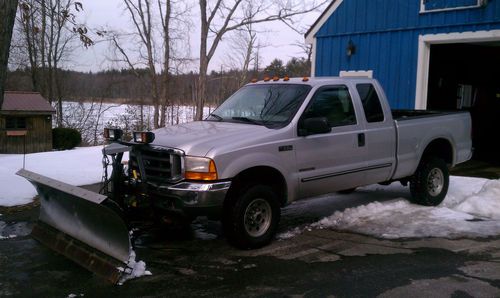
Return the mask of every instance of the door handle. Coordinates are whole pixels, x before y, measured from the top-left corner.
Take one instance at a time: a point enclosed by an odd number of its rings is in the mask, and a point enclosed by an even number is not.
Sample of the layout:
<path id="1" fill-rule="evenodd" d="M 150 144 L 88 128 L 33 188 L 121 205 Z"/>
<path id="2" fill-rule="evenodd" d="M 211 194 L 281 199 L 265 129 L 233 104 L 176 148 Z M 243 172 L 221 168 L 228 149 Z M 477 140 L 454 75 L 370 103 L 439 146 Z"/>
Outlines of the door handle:
<path id="1" fill-rule="evenodd" d="M 365 145 L 365 134 L 363 133 L 359 133 L 358 136 L 358 147 L 364 147 Z"/>

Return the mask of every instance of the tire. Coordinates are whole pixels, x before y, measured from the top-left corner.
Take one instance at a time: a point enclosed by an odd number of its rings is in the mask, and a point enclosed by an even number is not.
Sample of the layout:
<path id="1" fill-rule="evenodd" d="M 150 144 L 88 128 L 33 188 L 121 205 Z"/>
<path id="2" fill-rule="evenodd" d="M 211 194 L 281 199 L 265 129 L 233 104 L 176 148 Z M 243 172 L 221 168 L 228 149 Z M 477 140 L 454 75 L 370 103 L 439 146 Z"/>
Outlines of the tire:
<path id="1" fill-rule="evenodd" d="M 342 194 L 349 194 L 353 193 L 356 189 L 357 188 L 351 188 L 349 189 L 348 189 L 337 191 L 337 193 Z"/>
<path id="2" fill-rule="evenodd" d="M 252 249 L 264 246 L 272 240 L 276 232 L 280 218 L 280 207 L 277 194 L 270 186 L 257 184 L 245 188 L 229 201 L 225 208 L 222 221 L 225 235 L 230 243 L 235 246 L 242 249 Z"/>
<path id="3" fill-rule="evenodd" d="M 423 160 L 412 177 L 410 183 L 410 191 L 412 196 L 411 201 L 417 204 L 427 206 L 437 206 L 443 201 L 447 193 L 449 185 L 449 173 L 447 165 L 442 159 L 436 158 L 430 158 L 432 159 Z"/>

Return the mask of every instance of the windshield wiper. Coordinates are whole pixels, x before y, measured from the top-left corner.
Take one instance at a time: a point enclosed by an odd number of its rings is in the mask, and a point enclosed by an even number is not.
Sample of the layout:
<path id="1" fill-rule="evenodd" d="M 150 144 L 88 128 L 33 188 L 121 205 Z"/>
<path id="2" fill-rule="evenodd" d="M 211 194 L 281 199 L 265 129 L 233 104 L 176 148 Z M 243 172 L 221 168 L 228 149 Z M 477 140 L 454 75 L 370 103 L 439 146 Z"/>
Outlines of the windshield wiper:
<path id="1" fill-rule="evenodd" d="M 223 121 L 223 117 L 219 116 L 220 115 L 214 114 L 213 113 L 209 115 L 209 117 L 213 117 L 214 118 L 218 121 Z"/>
<path id="2" fill-rule="evenodd" d="M 263 122 L 258 120 L 253 119 L 245 117 L 232 117 L 231 119 L 235 120 L 249 123 L 257 125 L 263 125 Z"/>

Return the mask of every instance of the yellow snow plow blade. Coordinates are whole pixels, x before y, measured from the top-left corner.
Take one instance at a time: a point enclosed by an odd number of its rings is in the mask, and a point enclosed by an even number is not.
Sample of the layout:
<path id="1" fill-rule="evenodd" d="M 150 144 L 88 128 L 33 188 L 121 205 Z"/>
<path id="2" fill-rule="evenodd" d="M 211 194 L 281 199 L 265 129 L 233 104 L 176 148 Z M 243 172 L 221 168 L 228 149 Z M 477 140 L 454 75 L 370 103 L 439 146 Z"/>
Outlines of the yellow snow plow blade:
<path id="1" fill-rule="evenodd" d="M 35 186 L 40 198 L 40 216 L 32 232 L 32 237 L 53 250 L 67 257 L 80 265 L 113 283 L 117 283 L 128 261 L 132 249 L 127 225 L 118 214 L 103 204 L 107 198 L 106 196 L 74 186 L 22 169 L 15 174 L 25 178 Z"/>

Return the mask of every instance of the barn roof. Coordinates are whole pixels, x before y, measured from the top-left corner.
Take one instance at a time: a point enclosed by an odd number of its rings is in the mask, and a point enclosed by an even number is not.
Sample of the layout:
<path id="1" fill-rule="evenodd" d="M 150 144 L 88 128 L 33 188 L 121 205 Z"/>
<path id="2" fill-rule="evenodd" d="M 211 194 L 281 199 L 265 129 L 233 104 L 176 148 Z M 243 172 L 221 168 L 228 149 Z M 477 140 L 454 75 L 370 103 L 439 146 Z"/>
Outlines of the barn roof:
<path id="1" fill-rule="evenodd" d="M 21 112 L 41 114 L 54 114 L 55 110 L 46 99 L 42 97 L 40 93 L 36 92 L 12 91 L 5 91 L 3 103 L 0 111 L 4 113 L 9 112 L 21 113 Z"/>

